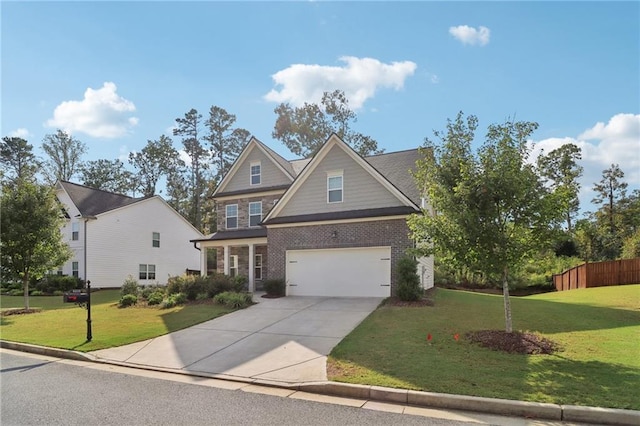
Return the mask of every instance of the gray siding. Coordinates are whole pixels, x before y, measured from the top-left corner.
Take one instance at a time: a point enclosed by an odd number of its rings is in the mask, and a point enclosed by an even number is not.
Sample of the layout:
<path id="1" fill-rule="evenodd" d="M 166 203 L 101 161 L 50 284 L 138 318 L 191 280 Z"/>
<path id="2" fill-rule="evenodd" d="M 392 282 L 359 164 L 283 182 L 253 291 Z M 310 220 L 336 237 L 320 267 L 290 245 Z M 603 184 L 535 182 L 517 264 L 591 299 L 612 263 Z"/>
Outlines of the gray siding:
<path id="1" fill-rule="evenodd" d="M 400 206 L 404 205 L 398 199 L 339 147 L 334 146 L 288 202 L 278 216 L 290 216 L 314 213 L 323 213 Z M 327 173 L 338 170 L 343 170 L 343 203 L 327 203 Z"/>
<path id="2" fill-rule="evenodd" d="M 291 180 L 270 158 L 266 156 L 262 150 L 254 146 L 243 161 L 222 192 L 228 192 L 249 189 L 262 188 L 266 188 L 274 186 L 290 184 Z M 250 164 L 254 161 L 260 161 L 261 165 L 261 185 L 250 185 Z"/>

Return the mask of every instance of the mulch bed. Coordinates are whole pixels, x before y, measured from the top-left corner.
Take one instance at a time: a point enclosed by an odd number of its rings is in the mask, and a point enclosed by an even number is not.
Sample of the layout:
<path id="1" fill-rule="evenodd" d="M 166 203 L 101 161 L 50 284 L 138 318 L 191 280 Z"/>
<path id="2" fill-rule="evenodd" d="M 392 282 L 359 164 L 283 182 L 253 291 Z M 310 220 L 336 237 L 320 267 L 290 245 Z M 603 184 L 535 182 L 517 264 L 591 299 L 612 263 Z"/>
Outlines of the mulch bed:
<path id="1" fill-rule="evenodd" d="M 20 315 L 27 314 L 38 313 L 42 311 L 42 309 L 31 309 L 19 308 L 16 308 L 12 309 L 7 309 L 0 312 L 0 315 L 3 316 Z"/>
<path id="2" fill-rule="evenodd" d="M 537 334 L 528 332 L 519 332 L 517 331 L 509 333 L 499 330 L 482 330 L 480 331 L 474 331 L 466 333 L 465 337 L 469 340 L 482 346 L 493 350 L 507 352 L 509 353 L 535 355 L 542 354 L 552 354 L 556 352 L 560 349 L 556 343 Z"/>

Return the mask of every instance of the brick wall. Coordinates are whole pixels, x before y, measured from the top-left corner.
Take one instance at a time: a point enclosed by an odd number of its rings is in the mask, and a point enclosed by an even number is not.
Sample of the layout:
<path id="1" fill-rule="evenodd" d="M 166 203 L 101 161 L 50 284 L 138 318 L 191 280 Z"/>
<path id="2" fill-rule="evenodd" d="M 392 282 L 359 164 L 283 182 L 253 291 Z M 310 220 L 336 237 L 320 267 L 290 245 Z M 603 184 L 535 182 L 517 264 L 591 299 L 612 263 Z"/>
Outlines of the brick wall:
<path id="1" fill-rule="evenodd" d="M 242 198 L 215 202 L 215 206 L 217 214 L 217 229 L 221 231 L 226 230 L 226 205 L 233 204 L 238 204 L 238 225 L 237 229 L 245 229 L 249 227 L 249 203 L 252 202 L 262 201 L 262 214 L 263 219 L 273 206 L 275 200 L 280 198 L 282 195 L 272 194 L 273 195 Z"/>
<path id="2" fill-rule="evenodd" d="M 391 292 L 395 295 L 395 271 L 397 262 L 404 254 L 407 249 L 413 246 L 412 242 L 409 238 L 409 230 L 405 219 L 393 219 L 355 223 L 329 224 L 305 226 L 295 226 L 283 228 L 268 228 L 268 250 L 269 254 L 268 273 L 270 278 L 285 278 L 286 265 L 285 250 L 302 249 L 344 248 L 380 246 L 391 246 Z"/>

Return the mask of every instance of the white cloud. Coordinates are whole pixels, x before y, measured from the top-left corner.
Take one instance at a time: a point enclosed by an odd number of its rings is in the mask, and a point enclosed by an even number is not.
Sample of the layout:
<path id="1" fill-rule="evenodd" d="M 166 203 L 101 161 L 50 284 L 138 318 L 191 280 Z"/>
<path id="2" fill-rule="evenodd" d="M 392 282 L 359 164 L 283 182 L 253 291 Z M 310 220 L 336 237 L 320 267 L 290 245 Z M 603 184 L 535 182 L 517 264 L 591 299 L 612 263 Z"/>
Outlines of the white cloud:
<path id="1" fill-rule="evenodd" d="M 377 89 L 382 88 L 402 89 L 406 78 L 414 74 L 417 67 L 415 63 L 410 61 L 394 62 L 386 64 L 372 58 L 360 58 L 349 56 L 340 57 L 345 66 L 331 66 L 300 64 L 294 64 L 272 75 L 274 82 L 279 88 L 272 90 L 263 97 L 268 101 L 280 103 L 290 103 L 295 106 L 300 106 L 306 103 L 319 103 L 324 92 L 338 89 L 344 91 L 349 101 L 351 109 L 360 109 L 366 101 L 374 96 Z"/>
<path id="2" fill-rule="evenodd" d="M 617 114 L 611 118 L 607 124 L 599 122 L 576 137 L 550 138 L 534 142 L 531 159 L 535 160 L 542 150 L 547 153 L 567 143 L 573 143 L 582 149 L 582 160 L 579 164 L 584 168 L 583 175 L 580 180 L 581 188 L 580 200 L 583 210 L 593 210 L 590 204 L 595 194 L 592 189 L 594 184 L 602 179 L 602 171 L 608 168 L 613 164 L 618 164 L 625 174 L 624 179 L 629 185 L 629 189 L 640 188 L 640 114 Z"/>
<path id="3" fill-rule="evenodd" d="M 101 88 L 97 89 L 87 88 L 82 101 L 72 100 L 63 102 L 55 108 L 53 118 L 46 122 L 46 126 L 60 128 L 71 133 L 80 132 L 93 137 L 106 138 L 116 138 L 126 135 L 132 127 L 138 124 L 138 118 L 131 115 L 136 109 L 134 104 L 116 93 L 117 87 L 113 82 L 105 82 Z"/>
<path id="4" fill-rule="evenodd" d="M 459 26 L 449 28 L 449 33 L 455 38 L 460 41 L 464 44 L 474 45 L 478 45 L 483 46 L 488 44 L 490 40 L 490 29 L 481 25 L 478 29 L 465 25 L 461 25 Z"/>
<path id="5" fill-rule="evenodd" d="M 15 130 L 14 130 L 9 133 L 9 137 L 15 137 L 24 139 L 28 139 L 31 135 L 31 133 L 25 128 L 19 128 Z"/>

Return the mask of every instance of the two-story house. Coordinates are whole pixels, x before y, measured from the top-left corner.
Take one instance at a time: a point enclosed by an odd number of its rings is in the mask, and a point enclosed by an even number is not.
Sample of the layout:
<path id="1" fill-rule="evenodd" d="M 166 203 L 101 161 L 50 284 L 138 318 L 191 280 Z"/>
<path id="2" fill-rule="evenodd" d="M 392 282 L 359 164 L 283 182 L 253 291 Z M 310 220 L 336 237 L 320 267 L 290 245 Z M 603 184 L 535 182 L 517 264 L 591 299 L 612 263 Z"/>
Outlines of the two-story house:
<path id="1" fill-rule="evenodd" d="M 288 161 L 253 137 L 222 181 L 213 196 L 218 214 L 218 231 L 207 238 L 194 240 L 201 247 L 201 269 L 203 273 L 214 270 L 231 275 L 246 275 L 249 279 L 249 289 L 254 290 L 266 278 L 285 278 L 288 295 L 386 297 L 393 294 L 395 283 L 395 264 L 412 245 L 406 220 L 410 214 L 420 213 L 423 201 L 410 173 L 415 167 L 419 154 L 418 149 L 362 157 L 334 134 L 312 159 Z M 420 259 L 419 272 L 425 289 L 433 286 L 433 258 Z M 206 265 L 207 249 L 216 249 L 217 265 Z"/>
<path id="2" fill-rule="evenodd" d="M 200 253 L 188 240 L 202 238 L 204 236 L 159 196 L 136 198 L 100 190 L 60 180 L 56 185 L 56 195 L 62 206 L 66 220 L 61 230 L 73 252 L 73 257 L 57 272 L 90 280 L 93 286 L 103 288 L 120 287 L 129 275 L 143 284 L 166 283 L 169 276 L 183 275 L 187 269 L 199 270 Z"/>

